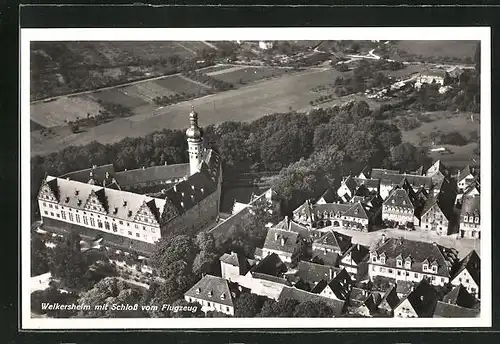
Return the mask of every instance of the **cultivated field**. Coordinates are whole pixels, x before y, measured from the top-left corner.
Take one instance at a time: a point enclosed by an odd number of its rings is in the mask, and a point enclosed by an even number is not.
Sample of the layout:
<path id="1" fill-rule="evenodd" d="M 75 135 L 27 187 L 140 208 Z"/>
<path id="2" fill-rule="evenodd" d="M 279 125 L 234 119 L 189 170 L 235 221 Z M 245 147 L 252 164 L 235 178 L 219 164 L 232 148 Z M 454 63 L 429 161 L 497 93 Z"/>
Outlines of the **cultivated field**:
<path id="1" fill-rule="evenodd" d="M 147 102 L 152 102 L 154 98 L 159 97 L 176 94 L 171 90 L 165 88 L 152 81 L 145 82 L 139 83 L 124 87 L 119 88 L 117 89 L 127 95 L 132 97 L 139 98 Z"/>
<path id="2" fill-rule="evenodd" d="M 175 93 L 180 94 L 184 93 L 190 95 L 204 94 L 208 87 L 200 86 L 198 83 L 192 82 L 178 75 L 167 77 L 160 79 L 153 81 L 153 82 L 162 87 L 170 90 Z"/>
<path id="3" fill-rule="evenodd" d="M 32 121 L 44 127 L 50 127 L 64 125 L 66 121 L 72 121 L 87 116 L 87 113 L 95 114 L 101 109 L 100 105 L 93 99 L 85 95 L 72 97 L 61 97 L 49 102 L 40 102 L 30 105 L 30 117 Z"/>
<path id="4" fill-rule="evenodd" d="M 286 73 L 291 73 L 288 69 L 273 68 L 247 67 L 228 72 L 219 74 L 213 76 L 217 79 L 234 84 L 245 84 L 264 79 L 282 75 Z"/>
<path id="5" fill-rule="evenodd" d="M 147 104 L 147 102 L 140 98 L 127 94 L 123 91 L 117 88 L 116 89 L 112 89 L 90 93 L 89 96 L 95 99 L 114 103 L 119 104 L 132 109 Z"/>
<path id="6" fill-rule="evenodd" d="M 43 141 L 32 142 L 32 155 L 43 154 L 59 150 L 63 147 L 70 145 L 81 145 L 96 140 L 102 143 L 110 143 L 118 141 L 126 137 L 139 137 L 163 128 L 182 129 L 188 126 L 188 115 L 193 104 L 200 115 L 199 120 L 201 125 L 205 126 L 214 123 L 218 123 L 226 121 L 251 121 L 269 114 L 279 112 L 287 112 L 291 108 L 298 111 L 310 108 L 309 102 L 318 96 L 310 90 L 316 86 L 333 82 L 340 72 L 330 69 L 312 69 L 286 75 L 241 87 L 237 89 L 214 94 L 164 107 L 157 111 L 157 115 L 153 116 L 151 112 L 147 111 L 135 116 L 117 119 L 112 122 L 90 128 L 84 132 L 49 138 Z"/>
<path id="7" fill-rule="evenodd" d="M 396 44 L 397 47 L 411 54 L 420 55 L 424 58 L 429 57 L 454 57 L 462 59 L 468 57 L 473 58 L 477 44 L 476 41 L 408 41 L 398 41 Z"/>

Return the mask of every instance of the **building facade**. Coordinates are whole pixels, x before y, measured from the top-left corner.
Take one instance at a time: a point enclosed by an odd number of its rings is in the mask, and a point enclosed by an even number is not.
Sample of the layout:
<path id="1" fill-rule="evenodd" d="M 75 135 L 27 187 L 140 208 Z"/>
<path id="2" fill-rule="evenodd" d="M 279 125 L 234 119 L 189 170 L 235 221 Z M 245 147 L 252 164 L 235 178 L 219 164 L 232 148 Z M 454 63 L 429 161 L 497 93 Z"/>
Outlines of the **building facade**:
<path id="1" fill-rule="evenodd" d="M 185 163 L 176 168 L 175 165 L 114 173 L 113 165 L 107 165 L 64 175 L 64 177 L 45 176 L 38 194 L 38 203 L 43 224 L 47 229 L 63 233 L 70 231 L 76 232 L 85 237 L 92 238 L 102 236 L 107 244 L 126 250 L 134 250 L 146 256 L 153 251 L 156 243 L 160 238 L 173 232 L 195 232 L 216 221 L 219 214 L 222 174 L 220 157 L 214 150 L 201 150 L 202 132 L 197 123 L 198 116 L 194 111 L 190 114 L 192 126 L 187 130 L 188 142 L 190 149 L 190 159 L 189 170 Z M 153 194 L 142 194 L 123 190 L 121 186 L 129 188 L 147 185 L 163 185 L 167 188 Z M 187 175 L 180 176 L 181 172 Z"/>

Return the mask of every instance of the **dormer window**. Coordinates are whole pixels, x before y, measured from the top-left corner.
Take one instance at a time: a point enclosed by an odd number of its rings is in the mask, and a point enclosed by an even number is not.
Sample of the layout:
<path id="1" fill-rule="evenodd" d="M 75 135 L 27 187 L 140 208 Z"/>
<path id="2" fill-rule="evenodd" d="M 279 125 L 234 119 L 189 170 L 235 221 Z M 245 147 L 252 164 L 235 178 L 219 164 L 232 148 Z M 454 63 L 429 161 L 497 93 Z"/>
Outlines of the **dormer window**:
<path id="1" fill-rule="evenodd" d="M 437 267 L 438 266 L 434 265 L 432 267 L 432 272 L 437 273 Z"/>
<path id="2" fill-rule="evenodd" d="M 79 190 L 75 190 L 75 195 L 79 195 Z"/>
<path id="3" fill-rule="evenodd" d="M 194 190 L 195 190 L 195 186 L 193 185 L 191 185 L 191 189 Z"/>
<path id="4" fill-rule="evenodd" d="M 66 203 L 68 203 L 70 199 L 70 197 L 66 197 L 65 202 Z"/>
<path id="5" fill-rule="evenodd" d="M 123 203 L 123 207 L 126 207 L 127 205 L 127 201 L 124 200 Z"/>
<path id="6" fill-rule="evenodd" d="M 209 297 L 212 297 L 213 295 L 213 291 L 209 291 L 208 294 Z"/>
<path id="7" fill-rule="evenodd" d="M 117 214 L 118 210 L 117 206 L 116 208 L 115 206 L 113 213 L 116 214 Z"/>
<path id="8" fill-rule="evenodd" d="M 221 295 L 221 300 L 225 300 L 226 299 L 226 295 L 227 294 L 223 293 Z"/>
<path id="9" fill-rule="evenodd" d="M 128 212 L 128 217 L 131 217 L 132 216 L 132 212 L 130 209 Z"/>
<path id="10" fill-rule="evenodd" d="M 393 198 L 392 200 L 392 204 L 395 204 L 395 200 Z"/>
<path id="11" fill-rule="evenodd" d="M 403 205 L 406 205 L 406 201 L 404 199 L 402 202 Z"/>
<path id="12" fill-rule="evenodd" d="M 468 217 L 466 214 L 464 217 L 464 221 L 467 222 L 468 221 Z"/>
<path id="13" fill-rule="evenodd" d="M 181 195 L 183 198 L 185 196 L 184 192 L 182 192 Z"/>
<path id="14" fill-rule="evenodd" d="M 381 264 L 385 264 L 385 256 L 381 256 L 380 259 Z"/>
<path id="15" fill-rule="evenodd" d="M 181 207 L 184 207 L 184 203 L 181 201 L 180 203 Z"/>
<path id="16" fill-rule="evenodd" d="M 402 259 L 397 259 L 397 267 L 402 267 Z"/>
<path id="17" fill-rule="evenodd" d="M 469 217 L 469 222 L 474 222 L 474 217 L 472 216 Z"/>
<path id="18" fill-rule="evenodd" d="M 200 189 L 201 193 L 205 192 L 204 191 L 204 188 L 203 187 Z"/>
<path id="19" fill-rule="evenodd" d="M 429 270 L 428 269 L 428 264 L 424 263 L 423 266 L 423 271 Z"/>
<path id="20" fill-rule="evenodd" d="M 479 223 L 479 217 L 475 217 L 475 223 Z"/>
<path id="21" fill-rule="evenodd" d="M 201 289 L 199 288 L 196 289 L 196 294 L 200 294 L 201 293 Z"/>
<path id="22" fill-rule="evenodd" d="M 79 199 L 77 202 L 77 204 L 79 207 L 82 203 L 83 202 Z"/>

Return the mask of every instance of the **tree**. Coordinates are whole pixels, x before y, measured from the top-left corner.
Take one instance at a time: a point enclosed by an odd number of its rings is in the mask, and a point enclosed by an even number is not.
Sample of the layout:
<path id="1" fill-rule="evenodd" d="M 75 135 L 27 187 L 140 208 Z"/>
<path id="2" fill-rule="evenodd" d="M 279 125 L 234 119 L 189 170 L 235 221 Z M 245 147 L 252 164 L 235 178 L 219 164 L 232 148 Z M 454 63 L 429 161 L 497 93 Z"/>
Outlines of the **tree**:
<path id="1" fill-rule="evenodd" d="M 416 169 L 420 166 L 427 166 L 431 161 L 424 149 L 419 149 L 414 146 L 410 143 L 404 142 L 395 147 L 392 148 L 390 152 L 390 162 L 393 168 L 403 171 L 411 171 Z"/>
<path id="2" fill-rule="evenodd" d="M 277 302 L 273 300 L 266 300 L 263 305 L 261 312 L 257 315 L 260 317 L 292 317 L 294 313 L 295 309 L 299 304 L 298 300 L 287 298 L 285 299 L 281 299 Z"/>
<path id="3" fill-rule="evenodd" d="M 54 283 L 51 283 L 49 287 L 44 290 L 40 290 L 36 291 L 31 294 L 31 308 L 32 312 L 39 314 L 46 314 L 50 317 L 61 318 L 68 318 L 76 314 L 76 311 L 63 309 L 48 309 L 41 306 L 45 303 L 48 304 L 52 304 L 69 305 L 75 303 L 77 299 L 77 295 L 72 293 L 63 293 L 58 290 Z"/>
<path id="4" fill-rule="evenodd" d="M 122 318 L 134 318 L 143 317 L 147 314 L 142 310 L 140 303 L 141 295 L 137 290 L 129 288 L 124 282 L 115 278 L 109 277 L 100 281 L 91 289 L 81 294 L 77 302 L 82 306 L 82 310 L 78 312 L 78 317 L 98 318 L 102 317 L 109 318 L 115 317 Z M 119 308 L 112 305 L 121 305 Z M 89 308 L 83 308 L 84 306 Z"/>
<path id="5" fill-rule="evenodd" d="M 219 270 L 219 257 L 221 256 L 213 252 L 200 251 L 194 260 L 193 265 L 193 273 L 198 276 L 205 274 L 215 274 L 216 271 Z"/>
<path id="6" fill-rule="evenodd" d="M 45 273 L 49 271 L 49 249 L 45 245 L 45 244 L 38 234 L 33 234 L 31 240 L 31 276 L 36 276 Z"/>
<path id="7" fill-rule="evenodd" d="M 235 304 L 235 316 L 240 317 L 255 317 L 259 313 L 261 306 L 261 302 L 258 295 L 249 293 L 243 293 L 236 299 Z"/>
<path id="8" fill-rule="evenodd" d="M 89 263 L 80 249 L 80 243 L 81 239 L 78 234 L 72 233 L 71 235 L 53 249 L 53 254 L 49 263 L 50 271 L 53 277 L 60 278 L 62 284 L 71 288 L 82 288 L 87 285 L 89 276 Z"/>
<path id="9" fill-rule="evenodd" d="M 161 276 L 168 277 L 171 264 L 180 262 L 184 262 L 189 270 L 198 250 L 192 238 L 186 235 L 177 235 L 175 236 L 166 238 L 162 237 L 155 247 L 155 251 L 151 258 L 151 264 L 158 272 Z"/>
<path id="10" fill-rule="evenodd" d="M 334 316 L 334 310 L 325 303 L 321 301 L 317 302 L 318 301 L 306 301 L 299 304 L 295 309 L 293 316 L 296 317 L 308 317 L 306 318 L 315 317 L 321 317 L 325 318 Z"/>

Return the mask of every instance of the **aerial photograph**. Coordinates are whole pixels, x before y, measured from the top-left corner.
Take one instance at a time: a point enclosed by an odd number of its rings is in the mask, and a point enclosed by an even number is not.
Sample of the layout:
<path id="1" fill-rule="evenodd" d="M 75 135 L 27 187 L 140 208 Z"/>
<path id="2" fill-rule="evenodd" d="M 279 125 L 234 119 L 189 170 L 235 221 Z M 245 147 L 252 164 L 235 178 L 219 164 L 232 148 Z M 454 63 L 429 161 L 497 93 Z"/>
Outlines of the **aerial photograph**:
<path id="1" fill-rule="evenodd" d="M 32 318 L 480 318 L 481 304 L 480 137 L 480 41 L 385 40 L 171 41 L 93 41 L 31 41 L 29 48 L 30 100 L 30 217 L 30 261 L 29 299 Z"/>

